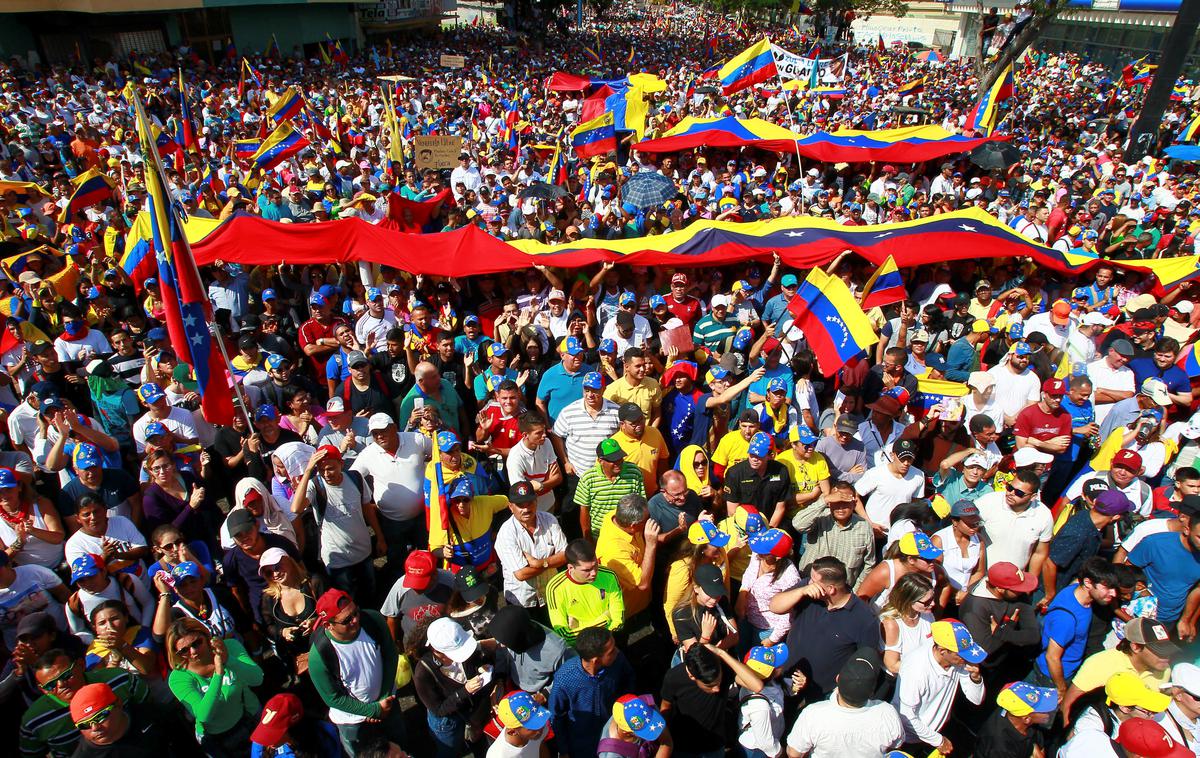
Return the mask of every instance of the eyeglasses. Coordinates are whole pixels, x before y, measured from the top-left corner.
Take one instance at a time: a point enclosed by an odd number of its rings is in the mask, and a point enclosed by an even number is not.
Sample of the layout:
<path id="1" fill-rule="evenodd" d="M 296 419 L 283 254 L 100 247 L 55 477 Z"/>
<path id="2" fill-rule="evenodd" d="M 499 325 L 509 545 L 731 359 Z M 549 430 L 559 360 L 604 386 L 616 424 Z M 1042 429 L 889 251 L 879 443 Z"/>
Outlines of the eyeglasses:
<path id="1" fill-rule="evenodd" d="M 163 464 L 154 466 L 149 469 L 152 473 L 159 473 L 166 472 L 172 470 L 173 466 L 172 464 Z"/>
<path id="2" fill-rule="evenodd" d="M 1011 483 L 1006 486 L 1007 491 L 1016 494 L 1020 497 L 1029 497 L 1034 493 L 1024 491 L 1015 487 Z"/>
<path id="3" fill-rule="evenodd" d="M 93 717 L 84 721 L 76 723 L 76 727 L 81 730 L 87 730 L 104 723 L 109 719 L 115 710 L 115 704 L 106 707 L 97 712 Z"/>
<path id="4" fill-rule="evenodd" d="M 74 676 L 75 672 L 75 665 L 70 665 L 62 672 L 50 680 L 40 685 L 41 689 L 48 692 L 53 691 L 57 689 L 68 680 Z"/>

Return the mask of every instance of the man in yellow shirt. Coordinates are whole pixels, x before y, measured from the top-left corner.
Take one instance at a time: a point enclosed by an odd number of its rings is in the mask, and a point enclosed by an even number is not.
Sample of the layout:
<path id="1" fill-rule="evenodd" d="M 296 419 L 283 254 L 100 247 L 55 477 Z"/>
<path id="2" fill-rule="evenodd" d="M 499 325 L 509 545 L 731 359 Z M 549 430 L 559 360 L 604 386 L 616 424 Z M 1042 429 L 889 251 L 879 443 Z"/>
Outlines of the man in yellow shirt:
<path id="1" fill-rule="evenodd" d="M 649 363 L 642 349 L 630 347 L 624 354 L 624 374 L 605 389 L 604 398 L 619 404 L 631 402 L 639 406 L 646 417 L 650 419 L 650 426 L 658 426 L 663 392 L 661 384 L 655 379 L 646 376 Z"/>
<path id="2" fill-rule="evenodd" d="M 1116 648 L 1099 652 L 1086 658 L 1072 679 L 1063 703 L 1064 712 L 1068 712 L 1073 703 L 1080 697 L 1102 688 L 1115 673 L 1128 672 L 1136 674 L 1150 688 L 1157 691 L 1170 682 L 1170 659 L 1179 652 L 1179 648 L 1170 641 L 1167 627 L 1159 620 L 1138 616 L 1124 625 L 1124 638 Z"/>
<path id="3" fill-rule="evenodd" d="M 797 510 L 811 507 L 823 508 L 830 491 L 830 473 L 827 461 L 822 454 L 815 451 L 815 446 L 819 439 L 807 425 L 799 425 L 791 428 L 788 433 L 790 448 L 776 456 L 776 460 L 784 465 L 795 488 L 794 505 L 789 505 L 787 516 L 788 520 Z"/>
<path id="4" fill-rule="evenodd" d="M 658 491 L 659 485 L 658 481 L 661 462 L 668 460 L 669 454 L 664 437 L 657 428 L 646 425 L 646 418 L 641 408 L 633 403 L 623 403 L 618 411 L 619 429 L 612 436 L 626 454 L 626 461 L 637 466 L 642 473 L 647 497 L 651 497 Z"/>
<path id="5" fill-rule="evenodd" d="M 449 564 L 460 568 L 473 567 L 484 577 L 493 576 L 499 567 L 494 548 L 495 542 L 491 525 L 494 515 L 508 508 L 508 498 L 502 495 L 476 495 L 470 478 L 461 476 L 454 480 L 448 494 L 449 505 L 444 523 L 430 523 L 430 551 L 441 557 Z"/>
<path id="6" fill-rule="evenodd" d="M 725 434 L 718 443 L 711 459 L 714 466 L 714 475 L 723 476 L 725 470 L 742 461 L 748 459 L 749 455 L 748 451 L 750 442 L 760 429 L 761 425 L 759 414 L 751 409 L 746 409 L 739 418 L 737 428 Z"/>
<path id="7" fill-rule="evenodd" d="M 623 626 L 625 615 L 623 596 L 620 584 L 613 572 L 600 566 L 594 547 L 586 539 L 576 539 L 569 543 L 564 551 L 567 563 L 565 570 L 555 575 L 547 584 L 545 594 L 549 619 L 554 631 L 572 646 L 580 630 L 592 627 L 604 627 L 610 630 L 618 630 Z"/>
<path id="8" fill-rule="evenodd" d="M 628 494 L 619 499 L 616 509 L 601 526 L 596 546 L 596 555 L 600 564 L 614 573 L 618 579 L 624 600 L 626 619 L 631 618 L 649 606 L 658 538 L 660 528 L 656 521 L 650 519 L 647 501 L 642 495 Z"/>

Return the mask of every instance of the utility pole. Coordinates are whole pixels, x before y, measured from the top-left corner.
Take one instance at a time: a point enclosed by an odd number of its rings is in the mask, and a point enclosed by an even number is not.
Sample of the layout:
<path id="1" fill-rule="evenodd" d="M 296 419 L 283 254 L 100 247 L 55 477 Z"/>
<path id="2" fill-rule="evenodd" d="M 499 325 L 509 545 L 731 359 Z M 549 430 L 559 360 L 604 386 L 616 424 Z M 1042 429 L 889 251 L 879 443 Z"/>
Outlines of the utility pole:
<path id="1" fill-rule="evenodd" d="M 1128 164 L 1135 163 L 1152 151 L 1157 142 L 1163 115 L 1166 109 L 1174 86 L 1184 66 L 1186 55 L 1191 49 L 1200 19 L 1200 0 L 1182 0 L 1179 10 L 1160 50 L 1157 69 L 1138 118 L 1130 130 L 1128 147 L 1123 161 Z"/>

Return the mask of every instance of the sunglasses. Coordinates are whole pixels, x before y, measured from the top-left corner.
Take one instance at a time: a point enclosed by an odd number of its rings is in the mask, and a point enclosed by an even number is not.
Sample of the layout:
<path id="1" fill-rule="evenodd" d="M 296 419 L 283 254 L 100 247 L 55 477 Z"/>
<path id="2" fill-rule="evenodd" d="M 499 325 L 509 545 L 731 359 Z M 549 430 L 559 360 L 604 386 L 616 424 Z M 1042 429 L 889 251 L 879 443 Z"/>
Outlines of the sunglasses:
<path id="1" fill-rule="evenodd" d="M 48 692 L 54 691 L 68 680 L 74 676 L 75 672 L 75 666 L 73 665 L 68 667 L 61 673 L 52 679 L 40 685 L 41 689 Z"/>
<path id="2" fill-rule="evenodd" d="M 356 610 L 344 618 L 339 620 L 338 619 L 334 619 L 329 622 L 331 625 L 346 626 L 355 622 L 359 618 L 359 614 L 358 610 Z"/>
<path id="3" fill-rule="evenodd" d="M 190 654 L 196 652 L 201 649 L 207 644 L 207 639 L 199 638 L 188 645 L 177 646 L 176 650 L 177 654 L 184 655 Z"/>
<path id="4" fill-rule="evenodd" d="M 81 730 L 88 730 L 106 722 L 111 716 L 115 710 L 115 705 L 110 705 L 100 710 L 91 718 L 85 721 L 76 723 L 77 728 Z"/>
<path id="5" fill-rule="evenodd" d="M 1029 497 L 1034 493 L 1030 492 L 1024 491 L 1010 484 L 1006 485 L 1007 491 L 1014 493 L 1021 497 Z"/>
<path id="6" fill-rule="evenodd" d="M 175 541 L 163 543 L 164 544 L 159 545 L 159 549 L 164 551 L 169 550 L 175 550 L 182 546 L 185 546 L 186 544 L 184 540 L 180 539 Z"/>

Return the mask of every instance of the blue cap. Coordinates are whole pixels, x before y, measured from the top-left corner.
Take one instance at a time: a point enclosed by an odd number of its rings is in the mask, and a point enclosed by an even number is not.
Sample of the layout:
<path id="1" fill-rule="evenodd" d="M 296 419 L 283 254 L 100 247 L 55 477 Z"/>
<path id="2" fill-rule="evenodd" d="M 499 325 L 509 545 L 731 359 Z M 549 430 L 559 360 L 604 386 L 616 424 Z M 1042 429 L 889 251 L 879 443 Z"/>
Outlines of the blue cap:
<path id="1" fill-rule="evenodd" d="M 464 475 L 457 478 L 450 484 L 448 497 L 451 499 L 457 499 L 464 498 L 469 499 L 474 496 L 473 487 L 469 478 Z"/>
<path id="2" fill-rule="evenodd" d="M 442 431 L 437 433 L 436 440 L 439 451 L 446 453 L 452 451 L 454 447 L 462 445 L 457 435 L 451 431 Z"/>
<path id="3" fill-rule="evenodd" d="M 997 705 L 1014 716 L 1022 717 L 1031 713 L 1053 713 L 1058 710 L 1059 703 L 1058 692 L 1053 688 L 1041 688 L 1023 681 L 1009 683 L 997 696 Z"/>
<path id="4" fill-rule="evenodd" d="M 637 695 L 627 694 L 617 699 L 614 703 L 612 713 L 614 723 L 619 729 L 632 733 L 640 739 L 650 743 L 657 740 L 666 727 L 664 717 L 648 703 Z"/>
<path id="5" fill-rule="evenodd" d="M 754 435 L 749 444 L 748 449 L 748 454 L 752 456 L 763 458 L 768 456 L 772 449 L 772 442 L 769 434 L 760 431 Z"/>
<path id="6" fill-rule="evenodd" d="M 31 386 L 29 391 L 40 400 L 44 400 L 50 397 L 59 395 L 57 388 L 53 383 L 46 381 L 38 381 Z"/>
<path id="7" fill-rule="evenodd" d="M 719 365 L 714 365 L 709 371 L 709 380 L 720 380 L 725 379 L 730 376 L 730 371 Z"/>
<path id="8" fill-rule="evenodd" d="M 318 290 L 319 293 L 328 300 L 334 299 L 338 296 L 339 292 L 338 288 L 331 284 L 323 284 Z"/>
<path id="9" fill-rule="evenodd" d="M 765 679 L 769 678 L 777 667 L 783 666 L 789 656 L 789 649 L 785 643 L 780 643 L 774 646 L 756 646 L 751 648 L 745 657 L 744 663 L 757 674 Z"/>
<path id="10" fill-rule="evenodd" d="M 1021 341 L 1012 346 L 1014 355 L 1025 356 L 1032 354 L 1033 350 L 1027 342 Z"/>
<path id="11" fill-rule="evenodd" d="M 939 353 L 928 353 L 926 356 L 926 366 L 930 369 L 941 371 L 945 371 L 947 365 L 946 358 Z"/>
<path id="12" fill-rule="evenodd" d="M 780 282 L 782 287 L 789 287 L 798 286 L 798 280 L 796 276 L 792 274 L 786 274 L 781 278 Z"/>
<path id="13" fill-rule="evenodd" d="M 263 290 L 260 296 L 260 300 L 264 301 L 277 299 L 277 294 L 275 290 L 271 288 L 268 288 Z"/>
<path id="14" fill-rule="evenodd" d="M 582 384 L 585 389 L 598 390 L 602 390 L 604 386 L 604 382 L 603 375 L 599 372 L 593 372 L 588 373 L 584 376 Z"/>
<path id="15" fill-rule="evenodd" d="M 1096 230 L 1088 229 L 1083 232 L 1082 239 L 1092 241 L 1099 239 L 1099 234 Z"/>
<path id="16" fill-rule="evenodd" d="M 700 519 L 692 523 L 688 531 L 689 541 L 693 544 L 709 544 L 717 548 L 726 547 L 732 536 L 721 530 L 712 521 Z"/>
<path id="17" fill-rule="evenodd" d="M 935 560 L 943 554 L 943 550 L 934 545 L 926 534 L 919 531 L 903 534 L 898 541 L 899 549 L 903 555 L 914 556 L 931 560 Z"/>
<path id="18" fill-rule="evenodd" d="M 163 341 L 168 339 L 168 331 L 163 327 L 156 327 L 149 330 L 146 335 L 148 340 L 152 342 Z"/>
<path id="19" fill-rule="evenodd" d="M 620 306 L 636 304 L 636 296 L 631 292 L 625 291 L 620 294 L 618 302 Z"/>
<path id="20" fill-rule="evenodd" d="M 71 569 L 70 582 L 73 584 L 82 579 L 98 575 L 102 569 L 103 565 L 103 561 L 93 554 L 85 553 L 74 560 L 71 564 Z"/>
<path id="21" fill-rule="evenodd" d="M 199 566 L 194 561 L 184 561 L 174 567 L 170 572 L 176 581 L 181 581 L 188 578 L 200 578 L 201 574 Z"/>
<path id="22" fill-rule="evenodd" d="M 789 440 L 792 442 L 798 442 L 805 445 L 814 445 L 819 439 L 807 425 L 802 424 L 792 428 L 789 432 Z"/>
<path id="23" fill-rule="evenodd" d="M 267 419 L 279 419 L 279 414 L 278 409 L 272 404 L 267 403 L 259 406 L 255 409 L 254 416 L 254 420 L 257 421 Z"/>
<path id="24" fill-rule="evenodd" d="M 479 317 L 473 314 L 469 314 L 464 317 L 463 322 L 464 326 L 470 324 L 479 325 L 480 323 Z"/>
<path id="25" fill-rule="evenodd" d="M 781 377 L 774 377 L 768 381 L 766 389 L 768 393 L 776 392 L 785 393 L 787 392 L 787 385 L 785 380 Z"/>
<path id="26" fill-rule="evenodd" d="M 609 353 L 616 353 L 617 350 L 616 341 L 610 338 L 606 338 L 601 340 L 598 348 L 599 352 L 608 354 Z"/>
<path id="27" fill-rule="evenodd" d="M 87 469 L 102 467 L 102 461 L 98 450 L 95 445 L 88 443 L 77 443 L 73 452 L 73 461 L 75 469 Z M 4 480 L 7 469 L 0 469 L 0 489 L 5 488 Z"/>
<path id="28" fill-rule="evenodd" d="M 308 301 L 310 306 L 316 306 L 321 307 L 327 305 L 327 299 L 323 295 L 318 292 L 311 295 Z"/>
<path id="29" fill-rule="evenodd" d="M 577 337 L 570 336 L 565 339 L 564 351 L 567 355 L 574 356 L 578 355 L 584 352 L 584 348 L 583 345 Z"/>
<path id="30" fill-rule="evenodd" d="M 102 297 L 104 295 L 98 287 L 92 286 L 94 287 L 89 288 L 86 296 L 88 300 L 96 300 Z"/>
<path id="31" fill-rule="evenodd" d="M 1008 330 L 1008 337 L 1010 338 L 1020 340 L 1024 335 L 1024 327 L 1022 322 L 1016 322 L 1011 324 Z"/>
<path id="32" fill-rule="evenodd" d="M 655 310 L 661 307 L 666 307 L 667 304 L 664 296 L 658 294 L 651 296 L 649 302 L 650 310 Z"/>
<path id="33" fill-rule="evenodd" d="M 277 370 L 287 363 L 288 363 L 288 359 L 282 355 L 274 353 L 271 353 L 266 356 L 265 363 L 266 367 L 270 370 Z"/>
<path id="34" fill-rule="evenodd" d="M 508 351 L 506 347 L 502 344 L 497 342 L 491 342 L 487 347 L 486 351 L 489 358 L 502 357 L 506 355 Z"/>
<path id="35" fill-rule="evenodd" d="M 144 434 L 147 439 L 151 437 L 163 435 L 169 433 L 167 428 L 162 422 L 154 421 L 147 424 Z"/>
<path id="36" fill-rule="evenodd" d="M 740 327 L 736 333 L 732 345 L 735 350 L 741 350 L 750 345 L 753 340 L 753 330 L 749 327 Z"/>
<path id="37" fill-rule="evenodd" d="M 66 407 L 62 399 L 55 394 L 42 400 L 40 406 L 39 411 L 40 415 L 47 416 L 53 412 L 59 410 L 64 410 Z"/>
<path id="38" fill-rule="evenodd" d="M 11 469 L 6 467 L 0 467 L 0 489 L 13 489 L 18 487 L 19 485 L 15 472 Z"/>
<path id="39" fill-rule="evenodd" d="M 366 288 L 365 297 L 367 301 L 373 301 L 377 299 L 383 299 L 383 294 L 380 288 L 374 287 Z"/>
<path id="40" fill-rule="evenodd" d="M 144 402 L 148 404 L 152 404 L 165 397 L 165 393 L 159 384 L 153 382 L 149 382 L 140 386 L 137 391 L 139 398 Z"/>

